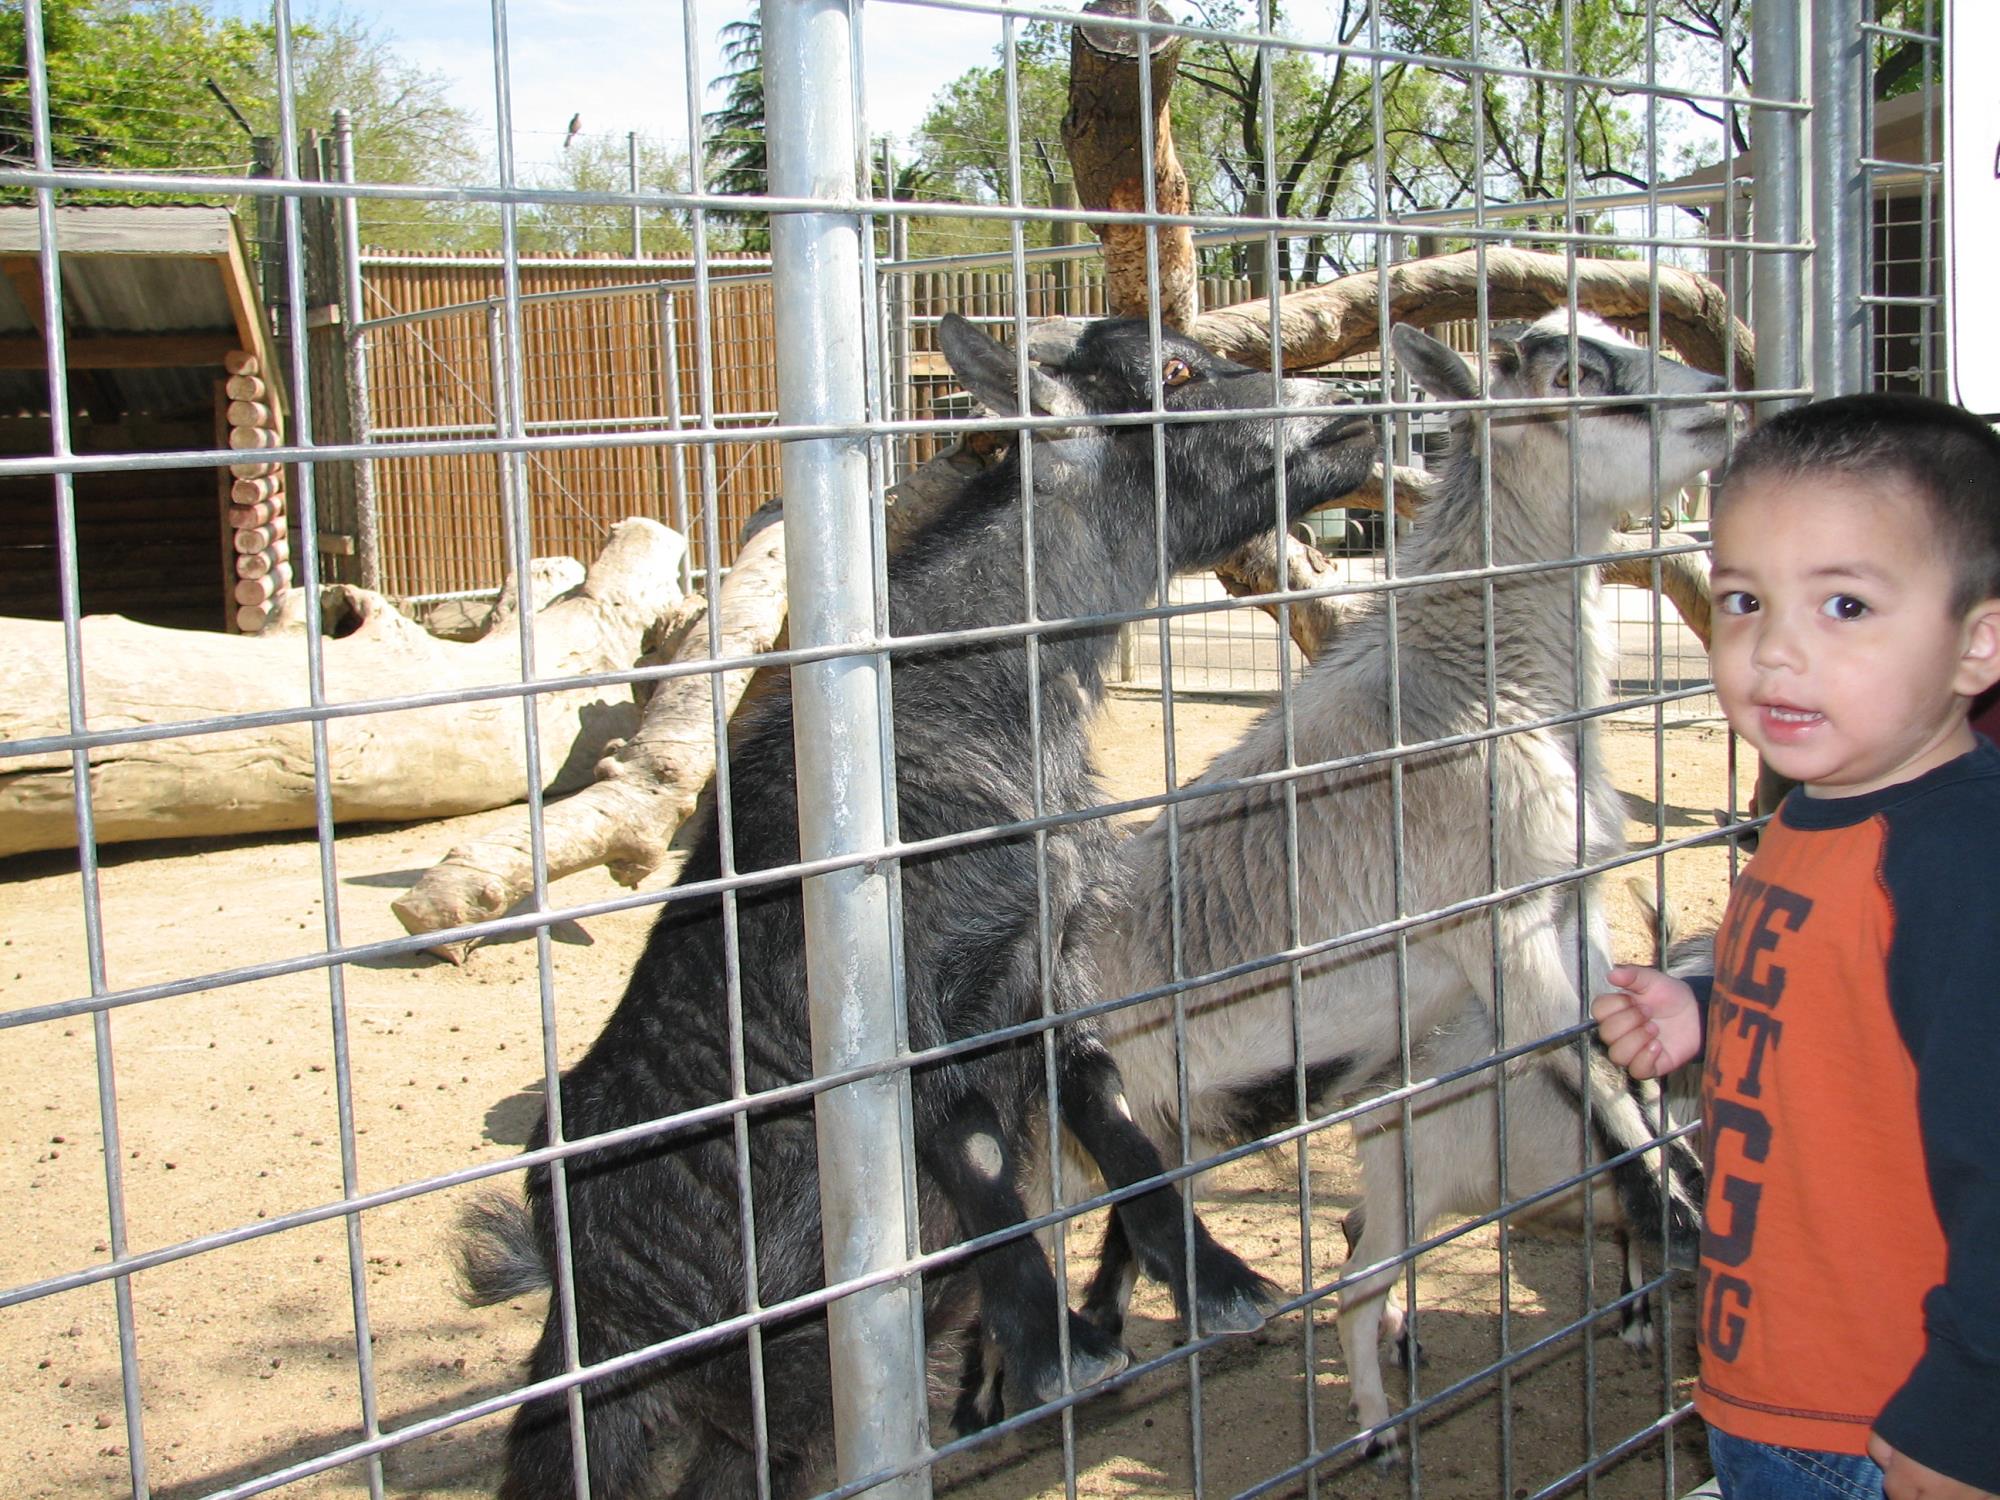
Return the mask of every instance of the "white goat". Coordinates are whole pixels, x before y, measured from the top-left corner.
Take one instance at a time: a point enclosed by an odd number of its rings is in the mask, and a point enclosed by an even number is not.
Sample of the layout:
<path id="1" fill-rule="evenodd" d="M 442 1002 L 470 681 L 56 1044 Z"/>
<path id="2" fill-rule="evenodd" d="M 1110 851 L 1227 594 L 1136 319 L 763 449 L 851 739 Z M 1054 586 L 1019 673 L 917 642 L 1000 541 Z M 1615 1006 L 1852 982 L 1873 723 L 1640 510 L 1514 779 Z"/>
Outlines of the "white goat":
<path id="1" fill-rule="evenodd" d="M 1440 1048 L 1490 1047 L 1497 1016 L 1510 1047 L 1575 1026 L 1609 965 L 1602 904 L 1563 875 L 1624 848 L 1621 807 L 1593 752 L 1593 721 L 1548 723 L 1603 701 L 1609 672 L 1596 571 L 1534 566 L 1608 550 L 1617 521 L 1721 460 L 1733 420 L 1724 403 L 1645 399 L 1714 394 L 1722 382 L 1643 350 L 1592 316 L 1560 312 L 1493 346 L 1482 394 L 1501 402 L 1577 396 L 1583 404 L 1458 413 L 1439 485 L 1398 554 L 1402 576 L 1438 576 L 1359 613 L 1294 691 L 1290 725 L 1268 714 L 1194 784 L 1214 790 L 1170 810 L 1129 842 L 1121 855 L 1125 911 L 1097 952 L 1103 994 L 1129 995 L 1212 974 L 1183 993 L 1185 1049 L 1177 1047 L 1173 1000 L 1157 998 L 1104 1016 L 1136 1120 L 1172 1155 L 1179 1143 L 1182 1065 L 1193 1159 L 1295 1122 L 1299 1053 L 1308 1099 L 1337 1097 L 1400 1072 L 1401 1036 Z M 1614 1173 L 1629 1218 L 1641 1227 L 1660 1223 L 1660 1162 L 1640 1093 L 1593 1048 L 1542 1049 L 1510 1066 L 1546 1087 L 1524 1089 L 1525 1119 L 1569 1136 L 1568 1157 L 1526 1141 L 1510 1189 L 1541 1187 L 1576 1169 L 1577 1104 L 1588 1092 L 1605 1149 L 1641 1152 Z M 1414 380 L 1436 398 L 1467 402 L 1482 395 L 1480 375 L 1448 347 L 1407 324 L 1393 330 L 1396 356 Z M 1350 1376 L 1364 1428 L 1386 1423 L 1371 1319 L 1342 1317 Z M 1464 1191 L 1418 1152 L 1419 1229 L 1431 1205 L 1494 1198 L 1492 1131 L 1466 1143 L 1487 1158 Z M 1115 1220 L 1086 1312 L 1115 1331 L 1131 1276 Z M 1367 1223 L 1402 1241 L 1401 1171 L 1366 1173 Z M 1667 1209 L 1675 1241 L 1692 1240 L 1697 1210 L 1673 1178 Z M 1298 919 L 1289 914 L 1287 781 L 1296 790 Z M 1450 914 L 1409 928 L 1398 987 L 1397 919 L 1441 910 Z M 1489 1090 L 1474 1081 L 1429 1107 L 1459 1110 Z M 1343 1300 L 1361 1306 L 1377 1284 L 1370 1278 Z M 1484 1020 L 1468 1029 L 1464 1014 L 1475 1001 Z"/>
<path id="2" fill-rule="evenodd" d="M 1405 1311 L 1395 1294 L 1413 1223 L 1419 1236 L 1446 1215 L 1485 1215 L 1501 1205 L 1498 1069 L 1477 1065 L 1498 1051 L 1490 1015 L 1469 1000 L 1457 1018 L 1413 1045 L 1411 1077 L 1449 1080 L 1410 1099 L 1408 1145 L 1400 1102 L 1388 1102 L 1353 1119 L 1365 1199 L 1342 1220 L 1351 1276 L 1340 1298 L 1340 1326 L 1354 1408 L 1366 1427 L 1378 1426 L 1389 1414 L 1377 1347 L 1383 1338 L 1402 1346 L 1408 1337 Z M 1509 1223 L 1565 1224 L 1583 1221 L 1579 1173 L 1617 1153 L 1596 1117 L 1587 1151 L 1576 1101 L 1545 1066 L 1510 1075 L 1506 1092 L 1506 1202 L 1535 1201 Z M 1591 1176 L 1596 1222 L 1613 1229 L 1621 1252 L 1620 1338 L 1634 1349 L 1653 1349 L 1657 1343 L 1649 1298 L 1631 1296 L 1645 1279 L 1638 1241 L 1646 1227 L 1630 1223 L 1607 1174 Z M 1662 963 L 1669 972 L 1685 976 L 1714 972 L 1712 931 L 1672 944 Z M 1671 1123 L 1690 1121 L 1698 1110 L 1698 1068 L 1675 1073 L 1667 1090 Z M 1416 1197 L 1413 1211 L 1406 1211 L 1404 1157 L 1407 1149 Z M 1393 1431 L 1366 1445 L 1366 1451 L 1394 1454 Z"/>

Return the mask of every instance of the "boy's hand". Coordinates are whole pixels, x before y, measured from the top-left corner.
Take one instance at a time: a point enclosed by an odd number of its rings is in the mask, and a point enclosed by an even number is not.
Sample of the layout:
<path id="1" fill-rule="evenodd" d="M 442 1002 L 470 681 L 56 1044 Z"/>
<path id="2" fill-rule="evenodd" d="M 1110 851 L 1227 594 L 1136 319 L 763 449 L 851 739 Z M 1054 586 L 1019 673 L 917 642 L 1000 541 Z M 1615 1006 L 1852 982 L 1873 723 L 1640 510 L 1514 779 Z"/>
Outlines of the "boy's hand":
<path id="1" fill-rule="evenodd" d="M 1897 1451 L 1877 1434 L 1870 1432 L 1867 1454 L 1883 1469 L 1883 1487 L 1887 1500 L 1992 1500 L 1987 1492 L 1944 1475 Z"/>
<path id="2" fill-rule="evenodd" d="M 1594 998 L 1591 1009 L 1601 1038 L 1612 1060 L 1638 1079 L 1659 1078 L 1699 1056 L 1701 1048 L 1700 1004 L 1686 983 L 1652 968 L 1625 966 L 1612 969 L 1607 977 L 1617 990 Z"/>

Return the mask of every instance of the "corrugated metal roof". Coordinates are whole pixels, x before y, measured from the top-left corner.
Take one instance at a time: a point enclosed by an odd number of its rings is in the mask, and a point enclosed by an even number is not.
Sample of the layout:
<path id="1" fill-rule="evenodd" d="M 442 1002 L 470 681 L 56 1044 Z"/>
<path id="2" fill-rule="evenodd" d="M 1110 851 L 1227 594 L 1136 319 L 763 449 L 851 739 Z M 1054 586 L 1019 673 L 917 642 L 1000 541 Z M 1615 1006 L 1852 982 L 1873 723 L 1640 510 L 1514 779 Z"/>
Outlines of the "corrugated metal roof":
<path id="1" fill-rule="evenodd" d="M 254 304 L 232 215 L 223 207 L 175 206 L 70 206 L 57 210 L 57 233 L 66 337 L 73 345 L 92 338 L 168 334 L 214 334 L 243 345 L 233 297 Z M 162 415 L 210 409 L 220 355 L 211 362 L 91 370 L 91 380 L 126 412 Z M 38 292 L 40 238 L 37 214 L 32 207 L 0 207 L 0 263 L 8 272 L 0 281 L 0 338 L 39 339 L 42 331 L 25 298 Z M 46 379 L 41 369 L 0 370 L 0 413 L 38 413 L 47 411 Z"/>

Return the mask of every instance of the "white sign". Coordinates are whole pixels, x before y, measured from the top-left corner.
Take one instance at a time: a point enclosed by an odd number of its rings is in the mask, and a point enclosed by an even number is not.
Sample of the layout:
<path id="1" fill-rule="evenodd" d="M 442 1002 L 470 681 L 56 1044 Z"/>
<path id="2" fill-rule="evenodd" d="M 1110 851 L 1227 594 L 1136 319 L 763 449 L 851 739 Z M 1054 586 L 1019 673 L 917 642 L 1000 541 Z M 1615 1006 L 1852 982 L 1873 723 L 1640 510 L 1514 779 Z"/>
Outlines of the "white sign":
<path id="1" fill-rule="evenodd" d="M 1980 415 L 2000 416 L 2000 274 L 1996 274 L 1993 257 L 2000 248 L 2000 88 L 1996 88 L 1992 69 L 2000 58 L 2000 5 L 1993 0 L 1948 0 L 1945 32 L 1948 152 L 1946 175 L 1949 285 L 1947 298 L 1952 389 L 1959 404 Z"/>

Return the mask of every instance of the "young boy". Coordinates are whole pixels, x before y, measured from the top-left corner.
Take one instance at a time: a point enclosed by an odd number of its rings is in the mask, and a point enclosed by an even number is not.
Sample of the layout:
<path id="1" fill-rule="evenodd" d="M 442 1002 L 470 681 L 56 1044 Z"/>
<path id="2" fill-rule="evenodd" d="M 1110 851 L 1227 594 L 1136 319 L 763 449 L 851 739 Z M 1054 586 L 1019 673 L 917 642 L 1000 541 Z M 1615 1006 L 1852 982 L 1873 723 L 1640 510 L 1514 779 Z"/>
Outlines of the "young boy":
<path id="1" fill-rule="evenodd" d="M 1704 1054 L 1707 1202 L 1699 1283 L 1701 1369 L 1696 1398 L 1727 1500 L 1887 1495 L 1892 1500 L 1961 1500 L 2000 1489 L 2000 749 L 1968 727 L 1972 698 L 2000 680 L 2000 436 L 1966 412 L 1921 398 L 1865 394 L 1796 408 L 1767 423 L 1738 450 L 1714 504 L 1712 672 L 1728 721 L 1770 767 L 1801 784 L 1780 806 L 1729 897 L 1706 1014 L 1689 986 L 1649 968 L 1619 967 L 1592 1007 L 1611 1057 L 1638 1077 L 1655 1077 Z"/>

